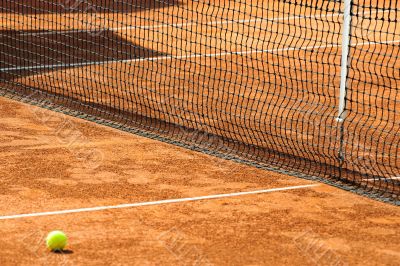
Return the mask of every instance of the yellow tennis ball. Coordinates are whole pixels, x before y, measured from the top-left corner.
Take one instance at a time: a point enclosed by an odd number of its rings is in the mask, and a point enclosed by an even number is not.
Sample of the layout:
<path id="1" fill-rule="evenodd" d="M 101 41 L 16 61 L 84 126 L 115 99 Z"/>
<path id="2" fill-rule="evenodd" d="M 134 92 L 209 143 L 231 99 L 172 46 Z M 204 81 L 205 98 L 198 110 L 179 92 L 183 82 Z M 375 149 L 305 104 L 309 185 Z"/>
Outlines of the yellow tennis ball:
<path id="1" fill-rule="evenodd" d="M 67 237 L 64 232 L 60 231 L 52 231 L 47 235 L 46 242 L 48 249 L 50 249 L 52 251 L 62 251 L 65 247 L 67 244 Z"/>

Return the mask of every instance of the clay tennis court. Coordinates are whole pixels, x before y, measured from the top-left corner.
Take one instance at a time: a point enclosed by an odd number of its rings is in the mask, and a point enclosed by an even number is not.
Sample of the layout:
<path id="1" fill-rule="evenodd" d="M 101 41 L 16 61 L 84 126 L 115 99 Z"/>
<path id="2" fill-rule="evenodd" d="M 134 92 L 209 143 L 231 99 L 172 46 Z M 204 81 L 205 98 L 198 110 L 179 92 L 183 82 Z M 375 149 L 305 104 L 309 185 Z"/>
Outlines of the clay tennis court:
<path id="1" fill-rule="evenodd" d="M 350 53 L 354 60 L 348 63 L 357 68 L 349 74 L 354 85 L 365 83 L 365 88 L 347 92 L 352 111 L 343 126 L 337 122 L 340 80 L 341 40 L 340 24 L 343 18 L 336 2 L 325 1 L 320 9 L 305 5 L 296 6 L 282 1 L 255 2 L 252 8 L 247 8 L 247 3 L 228 1 L 211 6 L 206 2 L 156 2 L 152 4 L 143 1 L 132 6 L 107 2 L 96 3 L 97 12 L 81 3 L 73 12 L 61 12 L 68 7 L 45 5 L 40 1 L 33 1 L 35 15 L 24 9 L 16 15 L 12 10 L 18 10 L 18 4 L 5 4 L 4 19 L 8 22 L 3 35 L 3 43 L 15 43 L 3 47 L 6 58 L 2 63 L 3 88 L 34 98 L 46 98 L 62 106 L 116 122 L 125 126 L 152 132 L 167 138 L 185 143 L 204 142 L 204 136 L 197 140 L 192 136 L 194 131 L 213 136 L 207 147 L 223 142 L 222 148 L 239 158 L 277 167 L 283 166 L 302 173 L 327 177 L 338 176 L 349 182 L 392 198 L 399 192 L 397 160 L 400 149 L 390 144 L 376 147 L 370 136 L 384 139 L 389 143 L 397 142 L 399 126 L 396 122 L 395 105 L 400 99 L 389 89 L 400 86 L 399 79 L 389 80 L 390 88 L 386 89 L 388 80 L 382 72 L 399 77 L 399 29 L 393 19 L 399 15 L 398 10 L 384 10 L 385 4 L 375 1 L 377 8 L 357 7 L 353 11 L 364 19 L 354 18 L 354 33 Z M 377 105 L 375 109 L 365 111 L 371 101 Z M 363 60 L 376 64 L 377 70 L 372 69 Z M 339 152 L 347 155 L 341 163 L 338 158 Z M 266 84 L 274 89 L 270 92 L 265 90 Z M 390 8 L 397 8 L 396 3 L 390 3 Z"/>
<path id="2" fill-rule="evenodd" d="M 1 216 L 76 209 L 222 194 L 270 189 L 268 193 L 127 208 L 0 220 L 0 261 L 2 265 L 26 264 L 43 265 L 109 264 L 158 265 L 163 264 L 186 265 L 221 265 L 303 264 L 310 265 L 335 263 L 339 265 L 356 264 L 373 265 L 377 261 L 386 265 L 396 265 L 398 261 L 400 217 L 398 207 L 369 199 L 323 184 L 243 165 L 134 135 L 49 111 L 1 98 L 1 164 L 0 207 Z M 47 250 L 44 242 L 45 234 L 54 229 L 63 229 L 69 237 L 69 246 L 65 254 L 54 254 Z M 272 191 L 277 188 L 288 188 L 305 185 L 314 186 L 282 191 Z M 87 153 L 100 156 L 88 157 Z M 82 148 L 87 152 L 82 157 Z"/>
<path id="3" fill-rule="evenodd" d="M 342 176 L 345 181 L 396 200 L 399 191 L 398 172 L 398 128 L 396 106 L 400 96 L 389 89 L 400 87 L 400 81 L 383 75 L 399 76 L 400 29 L 393 18 L 400 15 L 398 4 L 393 3 L 389 12 L 383 1 L 371 1 L 377 8 L 354 8 L 353 12 L 365 20 L 353 20 L 355 30 L 349 53 L 354 60 L 348 63 L 357 70 L 348 72 L 353 85 L 364 84 L 365 90 L 355 90 L 348 93 L 352 110 L 343 124 L 338 123 L 341 51 L 340 27 L 343 17 L 335 1 L 326 1 L 320 8 L 281 1 L 252 1 L 250 9 L 248 3 L 239 1 L 220 1 L 215 5 L 200 1 L 136 1 L 134 5 L 118 4 L 108 1 L 81 2 L 75 6 L 68 0 L 62 6 L 33 0 L 29 8 L 10 0 L 1 5 L 1 32 L 0 89 L 6 96 L 37 104 L 142 135 L 135 135 L 1 97 L 1 156 L 4 162 L 0 170 L 4 181 L 0 187 L 2 202 L 0 220 L 2 234 L 0 256 L 2 264 L 149 264 L 210 264 L 259 265 L 268 263 L 291 264 L 372 264 L 377 261 L 393 266 L 398 259 L 400 214 L 397 207 L 360 196 L 316 181 L 298 178 L 292 175 L 317 176 L 330 183 L 332 176 Z M 52 229 L 62 229 L 70 236 L 70 245 L 64 254 L 48 253 L 43 242 L 44 236 Z M 341 165 L 336 157 L 341 148 L 346 156 Z M 190 150 L 209 151 L 225 159 Z M 374 145 L 375 138 L 385 139 L 385 143 Z M 371 70 L 366 61 L 380 68 Z M 189 150 L 159 140 L 186 146 Z M 366 108 L 373 101 L 377 109 Z M 264 168 L 241 164 L 238 160 Z"/>

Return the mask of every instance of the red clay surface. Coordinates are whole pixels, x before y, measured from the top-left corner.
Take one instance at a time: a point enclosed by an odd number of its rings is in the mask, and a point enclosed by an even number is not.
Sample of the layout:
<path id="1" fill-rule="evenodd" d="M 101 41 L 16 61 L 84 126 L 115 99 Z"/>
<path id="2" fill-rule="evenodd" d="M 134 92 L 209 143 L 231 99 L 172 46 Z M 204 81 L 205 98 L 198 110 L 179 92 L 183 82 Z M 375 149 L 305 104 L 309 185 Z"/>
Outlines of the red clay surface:
<path id="1" fill-rule="evenodd" d="M 242 1 L 223 0 L 217 1 L 163 1 L 152 4 L 148 1 L 92 1 L 79 4 L 64 0 L 55 4 L 50 1 L 36 0 L 28 3 L 4 1 L 0 5 L 0 44 L 3 57 L 0 63 L 0 87 L 19 94 L 46 98 L 66 107 L 119 122 L 125 122 L 183 142 L 188 138 L 197 144 L 204 144 L 204 137 L 192 138 L 191 132 L 203 132 L 215 139 L 224 139 L 223 148 L 233 149 L 232 154 L 262 164 L 284 166 L 293 170 L 328 178 L 337 177 L 340 169 L 343 178 L 369 189 L 376 189 L 385 196 L 398 199 L 399 185 L 396 179 L 400 174 L 399 146 L 400 129 L 396 107 L 400 100 L 397 90 L 400 86 L 399 58 L 400 28 L 396 22 L 400 10 L 398 1 L 353 1 L 352 42 L 354 46 L 350 48 L 347 101 L 348 116 L 344 124 L 338 123 L 341 52 L 342 7 L 339 1 L 317 1 L 310 4 L 293 1 L 272 1 L 264 0 Z M 176 127 L 181 129 L 180 134 L 173 134 Z M 338 154 L 344 153 L 342 166 Z M 215 147 L 210 140 L 208 146 Z"/>
<path id="2" fill-rule="evenodd" d="M 0 265 L 116 265 L 121 264 L 144 265 L 255 265 L 272 264 L 289 265 L 298 264 L 309 265 L 322 264 L 397 265 L 400 258 L 400 213 L 399 208 L 321 184 L 315 188 L 221 199 L 153 206 L 0 221 Z M 0 216 L 16 214 L 99 206 L 264 189 L 315 183 L 309 181 L 246 166 L 126 133 L 6 99 L 0 97 L 0 203 Z M 46 250 L 44 238 L 48 231 L 62 229 L 70 238 L 67 253 L 55 254 Z"/>

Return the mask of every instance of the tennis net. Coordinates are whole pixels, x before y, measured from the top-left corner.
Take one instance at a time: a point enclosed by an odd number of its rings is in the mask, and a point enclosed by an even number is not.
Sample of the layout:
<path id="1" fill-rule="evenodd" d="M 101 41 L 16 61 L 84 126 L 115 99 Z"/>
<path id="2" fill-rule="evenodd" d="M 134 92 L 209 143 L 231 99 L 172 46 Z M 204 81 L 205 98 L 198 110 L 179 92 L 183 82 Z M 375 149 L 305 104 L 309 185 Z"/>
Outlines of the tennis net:
<path id="1" fill-rule="evenodd" d="M 398 203 L 400 192 L 400 70 L 400 1 L 361 0 L 347 1 L 314 0 L 310 1 L 286 0 L 277 1 L 257 0 L 192 0 L 131 0 L 41 0 L 21 1 L 1 0 L 0 8 L 0 93 L 30 100 L 50 108 L 62 107 L 74 114 L 151 136 L 213 154 L 274 169 L 281 169 L 306 176 L 310 176 Z"/>

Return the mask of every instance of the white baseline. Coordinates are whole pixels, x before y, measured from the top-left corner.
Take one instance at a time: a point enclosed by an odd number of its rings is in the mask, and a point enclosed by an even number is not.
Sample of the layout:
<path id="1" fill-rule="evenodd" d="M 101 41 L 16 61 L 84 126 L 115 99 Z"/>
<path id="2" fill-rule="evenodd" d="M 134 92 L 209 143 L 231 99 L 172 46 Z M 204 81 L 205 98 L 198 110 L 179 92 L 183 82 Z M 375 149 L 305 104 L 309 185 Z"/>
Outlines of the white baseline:
<path id="1" fill-rule="evenodd" d="M 260 50 L 234 51 L 218 53 L 204 54 L 193 54 L 177 56 L 173 55 L 146 58 L 128 59 L 118 60 L 100 61 L 96 61 L 80 63 L 64 64 L 42 65 L 35 66 L 17 67 L 1 68 L 0 72 L 19 71 L 26 70 L 49 69 L 54 70 L 58 68 L 83 67 L 84 66 L 99 65 L 115 63 L 131 63 L 147 61 L 154 61 L 175 60 L 196 58 L 211 57 L 238 56 L 250 54 L 267 53 L 279 53 L 289 51 L 313 50 L 317 49 L 334 48 L 341 47 L 341 44 L 328 44 L 326 45 L 315 45 L 303 47 L 289 47 L 272 49 Z M 400 40 L 388 40 L 390 41 L 372 42 L 351 43 L 350 47 L 365 46 L 369 45 L 371 46 L 387 44 L 393 44 L 400 43 Z"/>
<path id="2" fill-rule="evenodd" d="M 138 207 L 147 206 L 167 204 L 185 202 L 197 201 L 204 200 L 217 199 L 250 195 L 267 193 L 300 189 L 310 188 L 315 187 L 320 185 L 318 184 L 310 184 L 308 185 L 304 185 L 276 188 L 252 191 L 221 194 L 203 196 L 184 198 L 174 199 L 170 199 L 155 201 L 134 203 L 117 205 L 83 208 L 63 210 L 57 211 L 41 212 L 22 214 L 10 215 L 4 216 L 0 216 L 0 220 L 6 220 L 22 218 L 43 216 L 58 215 L 86 212 L 102 211 L 103 210 L 118 209 Z"/>

